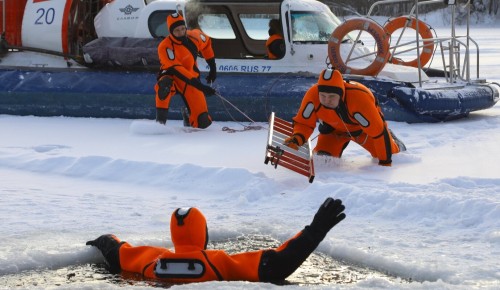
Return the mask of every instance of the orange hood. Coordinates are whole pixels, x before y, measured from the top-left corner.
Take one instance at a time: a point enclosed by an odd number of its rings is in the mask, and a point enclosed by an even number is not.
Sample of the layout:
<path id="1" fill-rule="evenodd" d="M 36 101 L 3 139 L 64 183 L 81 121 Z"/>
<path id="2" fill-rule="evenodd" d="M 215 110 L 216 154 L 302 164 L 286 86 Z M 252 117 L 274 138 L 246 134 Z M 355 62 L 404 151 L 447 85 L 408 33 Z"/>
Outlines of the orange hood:
<path id="1" fill-rule="evenodd" d="M 208 242 L 208 233 L 206 220 L 203 214 L 196 208 L 178 208 L 173 213 L 171 217 L 170 227 L 172 240 L 176 253 L 205 250 Z"/>
<path id="2" fill-rule="evenodd" d="M 337 70 L 328 69 L 324 69 L 320 74 L 318 82 L 318 89 L 320 92 L 335 93 L 341 96 L 341 99 L 344 99 L 345 93 L 345 87 L 343 78 L 341 73 Z"/>
<path id="3" fill-rule="evenodd" d="M 175 14 L 169 14 L 166 19 L 168 29 L 170 34 L 172 34 L 174 29 L 179 26 L 183 25 L 186 26 L 185 20 L 184 19 L 182 15 L 178 13 L 173 13 Z"/>

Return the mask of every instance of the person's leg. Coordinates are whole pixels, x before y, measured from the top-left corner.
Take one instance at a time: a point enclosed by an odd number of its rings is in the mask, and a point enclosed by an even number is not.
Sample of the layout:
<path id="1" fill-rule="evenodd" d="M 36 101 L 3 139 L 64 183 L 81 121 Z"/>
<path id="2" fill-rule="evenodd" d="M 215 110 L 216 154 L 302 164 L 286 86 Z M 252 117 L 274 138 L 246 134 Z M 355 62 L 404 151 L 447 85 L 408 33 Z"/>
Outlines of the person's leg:
<path id="1" fill-rule="evenodd" d="M 156 122 L 160 123 L 161 124 L 166 124 L 168 114 L 169 104 L 172 96 L 175 95 L 175 91 L 171 90 L 169 94 L 165 96 L 164 93 L 160 87 L 157 82 L 154 88 L 156 94 L 155 98 L 156 106 Z"/>
<path id="2" fill-rule="evenodd" d="M 385 159 L 387 155 L 381 152 L 386 152 L 385 147 L 381 147 L 380 142 L 375 142 L 375 140 L 371 137 L 367 136 L 367 138 L 361 143 L 356 139 L 355 141 L 369 152 L 373 158 Z M 394 154 L 401 152 L 400 148 L 392 136 L 389 139 L 391 149 L 391 153 Z M 377 151 L 377 144 L 380 147 Z M 405 146 L 401 142 L 401 146 Z M 379 156 L 379 155 L 383 155 L 384 156 Z"/>
<path id="3" fill-rule="evenodd" d="M 208 109 L 204 94 L 200 91 L 194 87 L 188 86 L 185 92 L 183 97 L 188 108 L 189 114 L 189 121 L 192 127 L 204 129 L 210 126 L 212 122 L 212 120 L 208 112 Z"/>
<path id="4" fill-rule="evenodd" d="M 348 138 L 331 133 L 327 134 L 319 134 L 318 139 L 315 149 L 314 147 L 314 152 L 318 155 L 329 155 L 335 157 L 340 158 L 344 150 L 349 143 L 350 139 Z"/>

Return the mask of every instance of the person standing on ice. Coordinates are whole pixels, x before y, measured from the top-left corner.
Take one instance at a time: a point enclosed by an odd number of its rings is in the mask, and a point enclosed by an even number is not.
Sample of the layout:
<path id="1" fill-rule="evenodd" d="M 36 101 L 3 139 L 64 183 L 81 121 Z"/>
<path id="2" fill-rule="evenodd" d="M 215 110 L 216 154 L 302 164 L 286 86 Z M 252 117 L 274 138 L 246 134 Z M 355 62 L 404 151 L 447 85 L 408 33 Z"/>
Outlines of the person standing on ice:
<path id="1" fill-rule="evenodd" d="M 200 53 L 205 59 L 210 67 L 210 71 L 206 79 L 209 84 L 216 80 L 216 69 L 215 58 L 211 43 L 211 39 L 203 33 L 187 30 L 185 21 L 182 15 L 175 13 L 167 16 L 167 26 L 170 34 L 158 45 L 158 54 L 161 65 L 157 84 L 155 85 L 156 99 L 156 121 L 162 124 L 166 123 L 170 101 L 173 95 L 179 93 L 183 99 L 188 109 L 188 121 L 189 125 L 195 128 L 206 128 L 210 126 L 212 122 L 211 116 L 209 114 L 205 96 L 214 95 L 217 91 L 210 86 L 204 84 L 199 80 L 200 72 L 197 66 L 197 57 Z"/>
<path id="2" fill-rule="evenodd" d="M 326 155 L 340 158 L 344 150 L 351 141 L 356 142 L 368 151 L 374 158 L 378 158 L 378 164 L 384 166 L 392 166 L 392 154 L 407 150 L 405 146 L 388 127 L 381 110 L 376 99 L 370 90 L 362 84 L 351 81 L 345 82 L 339 70 L 325 69 L 320 74 L 318 83 L 313 85 L 306 93 L 297 114 L 293 119 L 293 134 L 285 140 L 284 144 L 294 149 L 298 149 L 312 134 L 316 126 L 317 121 L 319 121 L 319 136 L 314 152 L 318 155 Z"/>
<path id="3" fill-rule="evenodd" d="M 114 235 L 103 235 L 85 244 L 97 247 L 103 255 L 110 271 L 114 273 L 129 272 L 141 274 L 145 278 L 157 279 L 172 283 L 180 283 L 214 281 L 233 281 L 276 282 L 284 280 L 296 270 L 316 248 L 330 230 L 337 224 L 345 218 L 344 207 L 340 199 L 327 198 L 317 211 L 311 223 L 293 237 L 275 249 L 266 249 L 229 255 L 224 250 L 207 250 L 208 232 L 205 216 L 196 208 L 178 208 L 172 213 L 170 225 L 171 236 L 175 251 L 160 247 L 146 246 L 135 247 L 126 242 L 121 241 Z"/>

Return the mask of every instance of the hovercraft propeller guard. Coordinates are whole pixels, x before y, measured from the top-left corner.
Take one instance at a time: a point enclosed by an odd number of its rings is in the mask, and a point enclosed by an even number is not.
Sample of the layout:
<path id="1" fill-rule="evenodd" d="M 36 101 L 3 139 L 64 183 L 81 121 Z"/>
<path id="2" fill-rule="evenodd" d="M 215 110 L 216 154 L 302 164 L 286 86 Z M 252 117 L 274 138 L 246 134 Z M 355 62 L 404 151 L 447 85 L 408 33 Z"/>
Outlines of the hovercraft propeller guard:
<path id="1" fill-rule="evenodd" d="M 271 163 L 276 169 L 278 165 L 286 168 L 308 177 L 309 183 L 313 182 L 315 176 L 313 158 L 310 139 L 296 150 L 289 147 L 283 144 L 286 138 L 292 135 L 293 131 L 292 123 L 276 117 L 274 112 L 272 112 L 269 119 L 269 129 L 268 140 L 266 150 L 265 164 Z"/>

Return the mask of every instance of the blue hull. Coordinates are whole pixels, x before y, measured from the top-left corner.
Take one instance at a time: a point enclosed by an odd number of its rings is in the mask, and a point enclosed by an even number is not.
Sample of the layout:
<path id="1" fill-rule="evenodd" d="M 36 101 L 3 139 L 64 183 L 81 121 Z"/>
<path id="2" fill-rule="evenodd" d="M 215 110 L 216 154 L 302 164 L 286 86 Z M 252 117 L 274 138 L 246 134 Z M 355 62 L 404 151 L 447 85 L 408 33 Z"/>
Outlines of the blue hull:
<path id="1" fill-rule="evenodd" d="M 90 70 L 32 71 L 13 69 L 0 71 L 0 114 L 50 116 L 99 117 L 139 119 L 155 119 L 154 85 L 156 78 L 155 73 L 147 72 L 98 71 Z M 366 85 L 373 91 L 381 106 L 387 120 L 409 122 L 437 122 L 466 117 L 470 112 L 492 107 L 498 100 L 498 89 L 491 84 L 469 85 L 462 88 L 426 90 L 415 88 L 410 84 L 366 77 L 361 79 L 353 79 Z M 279 117 L 290 120 L 296 113 L 306 90 L 317 81 L 317 77 L 310 75 L 284 74 L 229 74 L 219 73 L 216 85 L 220 94 L 255 121 L 266 121 L 273 110 Z M 229 121 L 235 119 L 239 121 L 247 121 L 242 115 L 216 97 L 207 98 L 210 113 L 214 120 Z M 180 109 L 184 106 L 180 97 L 174 97 L 170 106 L 169 119 L 181 119 Z"/>

